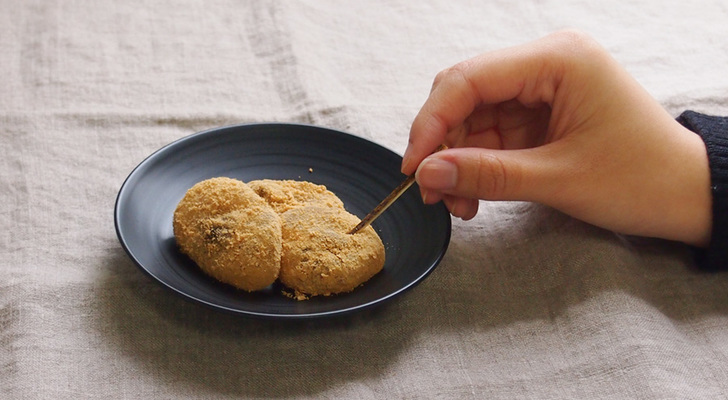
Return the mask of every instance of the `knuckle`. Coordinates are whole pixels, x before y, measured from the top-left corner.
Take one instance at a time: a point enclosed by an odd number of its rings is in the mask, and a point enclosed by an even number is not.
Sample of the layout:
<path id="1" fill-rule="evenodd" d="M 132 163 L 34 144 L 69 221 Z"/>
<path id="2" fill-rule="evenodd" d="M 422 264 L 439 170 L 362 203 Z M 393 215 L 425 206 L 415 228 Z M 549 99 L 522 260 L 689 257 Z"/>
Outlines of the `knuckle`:
<path id="1" fill-rule="evenodd" d="M 455 65 L 442 70 L 436 74 L 432 86 L 432 91 L 438 86 L 444 83 L 444 82 L 448 82 L 452 80 L 455 68 L 460 68 Z"/>
<path id="2" fill-rule="evenodd" d="M 467 60 L 456 64 L 452 66 L 442 70 L 436 74 L 433 86 L 436 86 L 444 82 L 464 81 L 469 84 L 470 84 L 468 76 L 467 71 L 470 67 L 471 61 Z"/>
<path id="3" fill-rule="evenodd" d="M 477 83 L 472 76 L 472 70 L 474 66 L 473 60 L 466 60 L 441 71 L 436 76 L 430 93 L 434 92 L 437 87 L 442 86 L 445 92 L 448 92 L 450 96 L 454 96 L 466 107 L 473 109 L 481 102 L 481 94 Z"/>
<path id="4" fill-rule="evenodd" d="M 451 81 L 453 74 L 454 69 L 457 66 L 453 66 L 440 71 L 437 73 L 434 79 L 432 86 L 432 91 L 437 87 L 445 82 Z"/>
<path id="5" fill-rule="evenodd" d="M 476 185 L 479 197 L 487 199 L 491 199 L 495 200 L 507 198 L 509 189 L 511 185 L 511 175 L 502 160 L 494 155 L 480 153 L 477 158 L 478 170 Z"/>
<path id="6" fill-rule="evenodd" d="M 568 59 L 572 59 L 576 61 L 587 59 L 599 53 L 600 47 L 594 39 L 586 33 L 577 29 L 566 29 L 552 34 L 551 38 L 554 44 L 554 50 L 562 54 Z"/>
<path id="7" fill-rule="evenodd" d="M 449 73 L 449 68 L 441 71 L 436 74 L 433 83 L 433 88 L 441 83 Z"/>
<path id="8" fill-rule="evenodd" d="M 583 42 L 589 39 L 589 35 L 582 31 L 578 29 L 572 28 L 567 28 L 553 33 L 553 37 L 563 41 L 571 42 L 576 43 Z"/>

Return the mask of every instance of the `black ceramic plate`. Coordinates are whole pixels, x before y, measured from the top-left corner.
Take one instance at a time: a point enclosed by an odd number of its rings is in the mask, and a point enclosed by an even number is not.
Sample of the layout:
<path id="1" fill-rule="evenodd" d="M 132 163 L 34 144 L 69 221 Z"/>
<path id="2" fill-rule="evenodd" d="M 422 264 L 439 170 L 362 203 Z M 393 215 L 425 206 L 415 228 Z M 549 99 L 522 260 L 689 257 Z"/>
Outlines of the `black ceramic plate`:
<path id="1" fill-rule="evenodd" d="M 173 234 L 172 219 L 175 208 L 188 189 L 198 182 L 213 177 L 223 176 L 248 181 L 263 178 L 305 180 L 324 185 L 340 197 L 348 211 L 362 218 L 406 177 L 399 172 L 401 157 L 387 149 L 369 141 L 345 133 L 313 126 L 286 124 L 254 124 L 225 127 L 197 133 L 167 145 L 147 158 L 130 174 L 119 191 L 115 209 L 115 224 L 118 237 L 123 247 L 136 264 L 158 282 L 186 298 L 218 309 L 243 315 L 287 319 L 333 316 L 367 308 L 391 299 L 417 284 L 437 266 L 446 251 L 450 239 L 451 223 L 449 214 L 443 205 L 427 206 L 422 203 L 416 184 L 372 224 L 385 245 L 386 259 L 383 271 L 350 293 L 301 301 L 291 299 L 281 294 L 282 287 L 277 283 L 260 292 L 248 293 L 218 282 L 202 273 L 194 262 L 178 251 Z"/>

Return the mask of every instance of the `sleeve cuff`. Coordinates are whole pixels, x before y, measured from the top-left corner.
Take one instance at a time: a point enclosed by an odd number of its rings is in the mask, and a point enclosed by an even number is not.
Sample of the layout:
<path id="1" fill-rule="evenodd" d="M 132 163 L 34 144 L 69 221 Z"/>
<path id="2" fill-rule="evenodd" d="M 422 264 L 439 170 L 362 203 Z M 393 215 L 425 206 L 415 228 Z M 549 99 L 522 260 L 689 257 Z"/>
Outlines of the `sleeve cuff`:
<path id="1" fill-rule="evenodd" d="M 710 245 L 705 249 L 696 249 L 696 260 L 700 268 L 715 271 L 728 269 L 728 118 L 724 117 L 711 116 L 691 111 L 685 111 L 676 120 L 685 127 L 699 135 L 705 143 L 707 151 L 710 171 L 712 199 L 712 229 Z"/>

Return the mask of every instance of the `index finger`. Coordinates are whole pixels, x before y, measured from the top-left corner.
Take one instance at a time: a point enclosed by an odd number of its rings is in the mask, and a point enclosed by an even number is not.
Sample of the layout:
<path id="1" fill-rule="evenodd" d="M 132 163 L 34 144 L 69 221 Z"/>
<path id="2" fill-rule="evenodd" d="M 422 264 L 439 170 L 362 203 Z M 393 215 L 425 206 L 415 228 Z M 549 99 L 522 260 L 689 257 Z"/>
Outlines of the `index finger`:
<path id="1" fill-rule="evenodd" d="M 443 142 L 448 131 L 463 123 L 468 116 L 479 106 L 485 104 L 495 104 L 514 99 L 527 103 L 538 101 L 551 101 L 553 84 L 543 86 L 535 81 L 544 78 L 543 74 L 544 58 L 538 56 L 539 50 L 548 46 L 529 44 L 484 54 L 455 65 L 439 73 L 435 79 L 431 93 L 412 123 L 408 146 L 403 157 L 402 172 L 408 175 L 414 172 L 421 161 Z M 524 90 L 529 93 L 524 97 Z"/>

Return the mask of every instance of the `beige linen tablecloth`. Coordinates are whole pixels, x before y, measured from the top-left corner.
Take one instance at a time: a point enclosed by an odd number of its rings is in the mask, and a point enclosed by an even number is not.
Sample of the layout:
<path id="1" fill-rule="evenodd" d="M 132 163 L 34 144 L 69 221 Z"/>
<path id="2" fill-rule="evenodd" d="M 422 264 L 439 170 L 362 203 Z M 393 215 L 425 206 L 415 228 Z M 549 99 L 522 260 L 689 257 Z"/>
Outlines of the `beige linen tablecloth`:
<path id="1" fill-rule="evenodd" d="M 698 272 L 686 247 L 664 241 L 625 238 L 575 220 L 540 205 L 524 203 L 481 203 L 481 213 L 469 223 L 454 219 L 451 245 L 442 263 L 421 285 L 384 307 L 342 319 L 293 324 L 247 319 L 216 312 L 175 296 L 142 273 L 124 253 L 114 232 L 114 199 L 124 179 L 139 162 L 165 144 L 198 131 L 229 124 L 270 121 L 297 122 L 343 130 L 403 153 L 410 124 L 439 70 L 482 52 L 532 40 L 567 26 L 584 30 L 601 42 L 675 116 L 685 108 L 728 116 L 728 5 L 724 0 L 700 1 L 418 1 L 82 1 L 0 0 L 0 399 L 196 398 L 378 398 L 707 399 L 728 398 L 728 275 Z"/>

